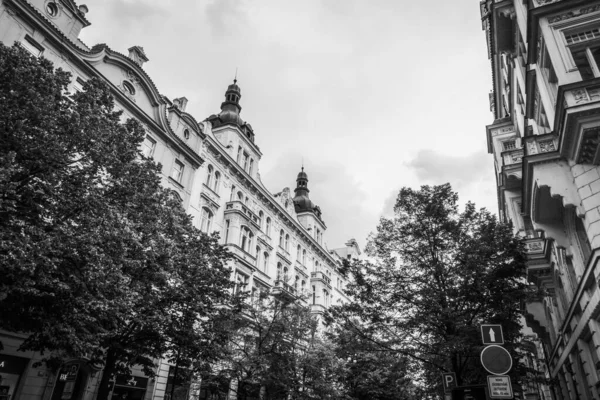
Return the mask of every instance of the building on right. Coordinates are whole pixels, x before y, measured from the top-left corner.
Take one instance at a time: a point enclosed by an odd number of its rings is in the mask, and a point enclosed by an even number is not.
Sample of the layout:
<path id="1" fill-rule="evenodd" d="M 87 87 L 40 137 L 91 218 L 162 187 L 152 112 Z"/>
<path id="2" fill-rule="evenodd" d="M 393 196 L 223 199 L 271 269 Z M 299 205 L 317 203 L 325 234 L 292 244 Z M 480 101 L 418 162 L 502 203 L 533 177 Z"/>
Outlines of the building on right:
<path id="1" fill-rule="evenodd" d="M 480 2 L 482 23 L 486 36 L 492 71 L 493 90 L 490 94 L 490 106 L 495 121 L 486 128 L 488 150 L 494 157 L 500 220 L 512 222 L 515 230 L 524 240 L 528 257 L 528 280 L 540 288 L 539 297 L 526 305 L 526 322 L 542 344 L 543 363 L 541 369 L 554 383 L 546 390 L 531 391 L 526 398 L 583 399 L 600 399 L 600 292 L 598 288 L 600 245 L 600 2 L 577 0 L 485 0 Z"/>

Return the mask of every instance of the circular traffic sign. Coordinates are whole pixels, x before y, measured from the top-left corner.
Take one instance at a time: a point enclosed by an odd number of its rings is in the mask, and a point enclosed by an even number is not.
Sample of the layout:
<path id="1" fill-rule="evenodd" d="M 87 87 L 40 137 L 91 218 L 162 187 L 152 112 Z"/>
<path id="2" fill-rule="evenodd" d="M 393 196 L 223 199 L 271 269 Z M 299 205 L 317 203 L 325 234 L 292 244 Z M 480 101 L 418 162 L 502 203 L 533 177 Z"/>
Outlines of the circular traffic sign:
<path id="1" fill-rule="evenodd" d="M 492 374 L 497 375 L 505 375 L 512 367 L 512 358 L 506 349 L 497 345 L 489 345 L 483 349 L 480 356 L 483 367 Z"/>

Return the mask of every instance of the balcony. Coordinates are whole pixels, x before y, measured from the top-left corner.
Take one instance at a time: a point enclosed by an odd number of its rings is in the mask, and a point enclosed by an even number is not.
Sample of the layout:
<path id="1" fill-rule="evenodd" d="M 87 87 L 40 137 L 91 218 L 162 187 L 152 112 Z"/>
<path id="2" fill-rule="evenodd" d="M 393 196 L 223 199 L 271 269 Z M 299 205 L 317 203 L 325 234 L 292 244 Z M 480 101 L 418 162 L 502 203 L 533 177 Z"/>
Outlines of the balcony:
<path id="1" fill-rule="evenodd" d="M 528 280 L 536 285 L 549 291 L 554 289 L 554 283 L 552 272 L 551 254 L 552 240 L 544 238 L 542 234 L 541 237 L 530 237 L 523 240 L 525 247 L 525 251 L 527 259 L 527 272 Z"/>
<path id="2" fill-rule="evenodd" d="M 324 283 L 329 287 L 331 288 L 331 279 L 324 273 L 320 271 L 316 271 L 318 272 L 312 272 L 311 275 L 311 280 L 316 280 L 320 281 Z"/>
<path id="3" fill-rule="evenodd" d="M 296 289 L 291 285 L 287 283 L 287 277 L 282 278 L 284 279 L 279 279 L 279 278 L 275 280 L 274 285 L 271 290 L 271 293 L 275 296 L 284 298 L 290 300 L 296 300 Z"/>
<path id="4" fill-rule="evenodd" d="M 227 243 L 225 245 L 230 252 L 239 260 L 243 261 L 251 267 L 255 268 L 256 261 L 256 257 L 252 255 L 246 251 L 240 248 L 237 244 Z"/>
<path id="5" fill-rule="evenodd" d="M 326 311 L 326 307 L 322 305 L 318 304 L 311 304 L 311 313 L 316 314 L 322 314 Z"/>
<path id="6" fill-rule="evenodd" d="M 589 164 L 600 165 L 600 77 L 567 85 L 560 88 L 557 104 L 555 126 L 559 135 L 559 139 L 555 145 L 560 152 L 560 156 L 580 164 Z"/>
<path id="7" fill-rule="evenodd" d="M 260 229 L 259 219 L 257 215 L 248 207 L 240 201 L 231 201 L 226 203 L 225 214 L 234 213 L 234 212 L 245 217 L 247 221 L 253 223 L 256 228 Z"/>
<path id="8" fill-rule="evenodd" d="M 551 133 L 549 134 L 530 136 L 524 138 L 525 143 L 526 155 L 529 156 L 540 154 L 553 152 L 557 150 L 558 146 L 558 138 L 556 134 Z"/>

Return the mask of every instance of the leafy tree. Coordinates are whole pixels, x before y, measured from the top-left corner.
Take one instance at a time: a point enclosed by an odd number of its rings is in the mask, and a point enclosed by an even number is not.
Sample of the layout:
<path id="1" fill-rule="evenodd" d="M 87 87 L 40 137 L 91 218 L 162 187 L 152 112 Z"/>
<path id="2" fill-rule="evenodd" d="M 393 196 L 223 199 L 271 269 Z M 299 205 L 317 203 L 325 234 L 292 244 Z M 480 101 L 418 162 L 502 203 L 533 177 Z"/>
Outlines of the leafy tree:
<path id="1" fill-rule="evenodd" d="M 89 79 L 81 92 L 70 96 L 67 90 L 71 75 L 59 69 L 55 71 L 48 60 L 35 58 L 17 45 L 10 48 L 0 45 L 0 277 L 0 328 L 29 334 L 19 349 L 52 353 L 48 358 L 86 357 L 105 366 L 98 399 L 104 400 L 108 394 L 109 380 L 117 373 L 129 373 L 131 365 L 141 365 L 149 376 L 154 374 L 153 360 L 165 354 L 180 363 L 200 369 L 199 359 L 210 361 L 216 357 L 212 344 L 224 339 L 215 322 L 225 312 L 215 306 L 228 300 L 229 270 L 223 266 L 229 255 L 213 238 L 195 229 L 176 196 L 160 184 L 160 165 L 142 156 L 139 149 L 146 132 L 136 120 L 120 123 L 121 113 L 113 111 L 114 103 L 108 85 L 97 79 Z"/>
<path id="2" fill-rule="evenodd" d="M 330 330 L 327 335 L 330 339 L 337 358 L 343 367 L 338 370 L 341 374 L 338 378 L 348 399 L 363 400 L 404 400 L 413 399 L 415 388 L 410 377 L 410 369 L 413 364 L 404 356 L 395 352 L 390 352 L 368 338 L 358 334 L 356 330 L 348 330 L 341 326 L 333 324 L 334 330 Z M 354 320 L 354 326 L 358 326 L 359 322 Z"/>
<path id="3" fill-rule="evenodd" d="M 499 223 L 494 216 L 484 209 L 477 211 L 473 203 L 467 203 L 463 212 L 458 212 L 458 197 L 448 184 L 437 186 L 422 186 L 420 190 L 405 188 L 400 190 L 395 206 L 393 218 L 382 218 L 367 247 L 367 253 L 372 260 L 355 262 L 347 268 L 355 281 L 347 287 L 352 303 L 331 308 L 331 318 L 339 327 L 375 344 L 390 355 L 397 354 L 409 359 L 415 365 L 411 377 L 425 392 L 420 395 L 435 395 L 441 391 L 440 372 L 455 371 L 459 384 L 485 384 L 485 372 L 480 364 L 481 341 L 478 326 L 482 323 L 497 323 L 503 326 L 507 348 L 515 361 L 512 371 L 513 382 L 517 382 L 521 376 L 517 350 L 521 326 L 521 304 L 530 294 L 525 278 L 526 268 L 522 244 L 513 234 L 510 226 Z"/>
<path id="4" fill-rule="evenodd" d="M 318 321 L 300 300 L 261 293 L 253 298 L 247 298 L 242 311 L 229 325 L 231 333 L 228 345 L 228 355 L 220 363 L 220 373 L 202 381 L 202 382 L 217 393 L 222 381 L 232 380 L 237 383 L 237 396 L 241 399 L 259 397 L 263 399 L 334 399 L 341 398 L 341 389 L 337 382 L 341 374 L 342 365 L 333 350 L 333 346 L 317 333 Z"/>

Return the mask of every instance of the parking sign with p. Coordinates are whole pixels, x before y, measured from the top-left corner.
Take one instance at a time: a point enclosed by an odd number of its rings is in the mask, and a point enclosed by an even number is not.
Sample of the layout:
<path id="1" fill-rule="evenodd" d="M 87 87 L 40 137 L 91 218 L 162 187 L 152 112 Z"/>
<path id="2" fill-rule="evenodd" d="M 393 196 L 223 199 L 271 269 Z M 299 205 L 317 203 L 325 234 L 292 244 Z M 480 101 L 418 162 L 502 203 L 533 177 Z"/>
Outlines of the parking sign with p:
<path id="1" fill-rule="evenodd" d="M 451 373 L 443 373 L 442 375 L 443 379 L 444 393 L 448 393 L 452 391 L 452 389 L 456 388 L 457 386 L 456 376 L 454 372 L 449 372 Z"/>

